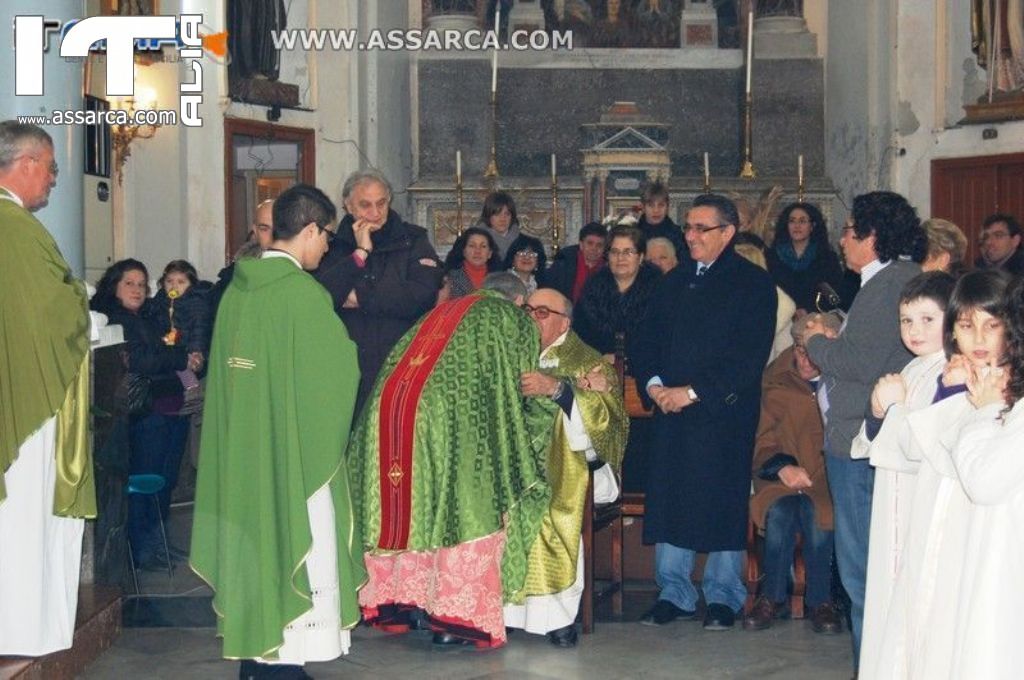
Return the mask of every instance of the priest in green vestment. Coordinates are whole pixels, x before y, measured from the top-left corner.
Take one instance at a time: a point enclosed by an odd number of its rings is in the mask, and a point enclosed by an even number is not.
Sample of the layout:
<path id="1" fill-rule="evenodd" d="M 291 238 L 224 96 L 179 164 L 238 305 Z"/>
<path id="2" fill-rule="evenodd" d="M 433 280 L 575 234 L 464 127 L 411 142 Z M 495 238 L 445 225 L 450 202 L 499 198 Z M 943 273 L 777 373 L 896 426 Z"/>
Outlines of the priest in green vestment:
<path id="1" fill-rule="evenodd" d="M 519 597 L 504 607 L 506 625 L 533 633 L 546 634 L 551 642 L 560 647 L 575 647 L 578 637 L 574 626 L 583 589 L 583 564 L 581 546 L 581 531 L 590 470 L 594 470 L 594 497 L 596 503 L 615 501 L 619 492 L 616 474 L 620 468 L 628 435 L 628 421 L 613 367 L 571 330 L 572 304 L 564 295 L 554 289 L 540 289 L 530 296 L 526 308 L 540 330 L 542 348 L 538 371 L 522 375 L 521 392 L 527 397 L 549 397 L 561 408 L 547 452 L 547 476 L 553 495 L 539 532 L 530 549 L 526 581 Z"/>
<path id="2" fill-rule="evenodd" d="M 469 641 L 480 647 L 499 647 L 506 639 L 501 605 L 524 587 L 528 552 L 547 510 L 551 492 L 544 468 L 557 408 L 549 399 L 524 398 L 519 389 L 520 374 L 536 370 L 540 347 L 538 329 L 521 309 L 495 292 L 485 290 L 438 305 L 404 336 L 389 355 L 355 429 L 349 459 L 357 524 L 363 535 L 369 580 L 359 597 L 367 621 L 390 632 L 409 628 L 411 610 L 425 610 L 436 644 L 457 644 Z"/>
<path id="3" fill-rule="evenodd" d="M 271 674 L 301 674 L 301 669 L 268 669 L 267 664 L 299 666 L 308 661 L 329 661 L 348 651 L 350 629 L 360 620 L 355 592 L 365 579 L 357 530 L 353 521 L 344 457 L 359 377 L 356 349 L 333 310 L 329 295 L 305 270 L 315 269 L 334 234 L 336 211 L 328 198 L 317 188 L 299 184 L 280 195 L 273 206 L 273 243 L 260 259 L 240 260 L 219 307 L 211 349 L 198 473 L 190 566 L 211 585 L 224 658 L 242 659 L 242 678 Z"/>
<path id="4" fill-rule="evenodd" d="M 58 174 L 51 136 L 36 125 L 0 121 L 0 226 L 4 238 L 0 250 L 0 502 L 0 655 L 39 656 L 70 647 L 74 631 L 84 518 L 96 516 L 96 505 L 89 431 L 89 316 L 85 286 L 74 277 L 50 233 L 31 213 L 45 206 Z"/>

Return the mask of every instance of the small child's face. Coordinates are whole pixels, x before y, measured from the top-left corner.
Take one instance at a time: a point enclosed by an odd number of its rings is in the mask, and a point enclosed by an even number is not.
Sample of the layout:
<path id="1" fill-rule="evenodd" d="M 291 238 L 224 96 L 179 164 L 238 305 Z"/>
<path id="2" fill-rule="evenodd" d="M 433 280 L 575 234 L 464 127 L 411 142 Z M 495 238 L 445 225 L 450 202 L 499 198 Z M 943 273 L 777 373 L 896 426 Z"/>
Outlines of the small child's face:
<path id="1" fill-rule="evenodd" d="M 901 338 L 905 346 L 916 356 L 921 356 L 940 351 L 943 347 L 943 335 L 944 313 L 937 303 L 929 298 L 919 298 L 899 305 Z"/>
<path id="2" fill-rule="evenodd" d="M 1001 320 L 980 308 L 973 308 L 960 314 L 954 327 L 954 337 L 958 351 L 962 354 L 978 368 L 990 366 L 993 361 L 997 362 L 1002 361 L 1005 350 L 1005 326 Z"/>
<path id="3" fill-rule="evenodd" d="M 173 289 L 179 297 L 184 294 L 190 286 L 190 281 L 187 275 L 179 272 L 169 272 L 164 277 L 164 288 L 165 292 L 170 293 Z"/>
<path id="4" fill-rule="evenodd" d="M 668 204 L 666 200 L 662 198 L 656 198 L 643 204 L 643 210 L 646 221 L 650 224 L 660 224 L 666 217 L 668 210 Z"/>

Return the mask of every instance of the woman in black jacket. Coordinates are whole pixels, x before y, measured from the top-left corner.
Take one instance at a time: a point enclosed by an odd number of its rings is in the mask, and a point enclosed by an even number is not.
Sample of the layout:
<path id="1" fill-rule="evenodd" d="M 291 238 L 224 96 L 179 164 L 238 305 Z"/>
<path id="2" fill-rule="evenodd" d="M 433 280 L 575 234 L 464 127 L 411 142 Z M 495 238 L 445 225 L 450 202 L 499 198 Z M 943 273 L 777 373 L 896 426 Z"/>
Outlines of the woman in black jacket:
<path id="1" fill-rule="evenodd" d="M 838 257 L 829 242 L 826 223 L 819 209 L 811 203 L 791 203 L 783 209 L 777 220 L 773 245 L 767 253 L 768 269 L 777 285 L 793 299 L 797 307 L 797 313 L 817 311 L 816 301 L 820 284 L 826 283 L 844 298 L 844 276 Z M 853 299 L 844 300 L 841 306 L 845 309 Z"/>
<path id="2" fill-rule="evenodd" d="M 165 517 L 169 510 L 171 493 L 176 483 L 188 429 L 188 418 L 176 415 L 182 404 L 183 386 L 177 372 L 200 367 L 197 359 L 188 355 L 186 346 L 166 345 L 155 327 L 139 315 L 148 295 L 148 271 L 139 260 L 127 259 L 115 263 L 105 272 L 90 303 L 91 309 L 105 314 L 111 324 L 122 326 L 126 347 L 125 359 L 128 372 L 142 375 L 149 379 L 151 407 L 145 412 L 131 417 L 129 426 L 130 474 L 157 474 L 164 477 L 166 485 L 158 497 L 161 514 Z M 150 499 L 133 494 L 129 498 L 128 531 L 136 566 L 145 569 L 163 569 L 169 558 L 164 552 L 158 517 Z"/>

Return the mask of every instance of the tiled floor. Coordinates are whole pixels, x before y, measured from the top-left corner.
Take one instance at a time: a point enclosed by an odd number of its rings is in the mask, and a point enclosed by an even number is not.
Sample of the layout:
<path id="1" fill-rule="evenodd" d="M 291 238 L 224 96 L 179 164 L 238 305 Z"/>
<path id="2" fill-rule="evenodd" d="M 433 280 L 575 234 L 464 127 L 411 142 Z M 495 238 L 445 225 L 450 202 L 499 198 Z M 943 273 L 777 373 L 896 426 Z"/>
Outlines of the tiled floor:
<path id="1" fill-rule="evenodd" d="M 515 632 L 503 649 L 479 652 L 466 648 L 451 650 L 433 650 L 428 633 L 419 632 L 393 637 L 362 627 L 355 631 L 351 655 L 331 663 L 310 664 L 306 671 L 317 678 L 400 678 L 412 680 L 490 678 L 585 678 L 589 680 L 628 678 L 783 678 L 787 680 L 849 678 L 852 673 L 849 635 L 823 636 L 813 634 L 805 621 L 781 621 L 767 631 L 748 633 L 739 628 L 725 632 L 705 632 L 699 622 L 676 622 L 663 627 L 648 627 L 634 623 L 654 598 L 653 591 L 633 587 L 627 592 L 624 622 L 599 622 L 595 634 L 583 636 L 577 648 L 568 651 L 553 647 L 542 637 Z M 113 647 L 88 668 L 83 678 L 96 679 L 134 677 L 157 678 L 237 678 L 238 664 L 220 659 L 220 645 L 214 634 L 208 587 L 184 565 L 179 565 L 170 581 L 164 572 L 143 573 L 141 589 L 152 596 L 125 603 L 125 629 Z M 184 508 L 176 510 L 170 529 L 172 543 L 187 547 L 190 513 Z"/>

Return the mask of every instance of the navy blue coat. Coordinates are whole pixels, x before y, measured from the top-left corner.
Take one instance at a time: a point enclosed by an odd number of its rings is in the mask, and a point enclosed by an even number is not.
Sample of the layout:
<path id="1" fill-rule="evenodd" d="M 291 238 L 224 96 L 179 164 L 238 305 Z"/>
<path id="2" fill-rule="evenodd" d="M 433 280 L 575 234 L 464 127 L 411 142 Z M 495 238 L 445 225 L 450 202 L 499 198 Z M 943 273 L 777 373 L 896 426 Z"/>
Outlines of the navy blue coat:
<path id="1" fill-rule="evenodd" d="M 644 528 L 644 543 L 667 543 L 701 552 L 745 549 L 753 447 L 759 417 L 761 378 L 774 336 L 777 300 L 776 287 L 768 273 L 736 254 L 729 245 L 703 277 L 696 277 L 694 263 L 681 264 L 666 275 L 656 294 L 648 321 L 640 331 L 632 366 L 640 386 L 657 374 L 667 387 L 692 386 L 700 400 L 675 414 L 656 412 L 648 455 Z"/>

